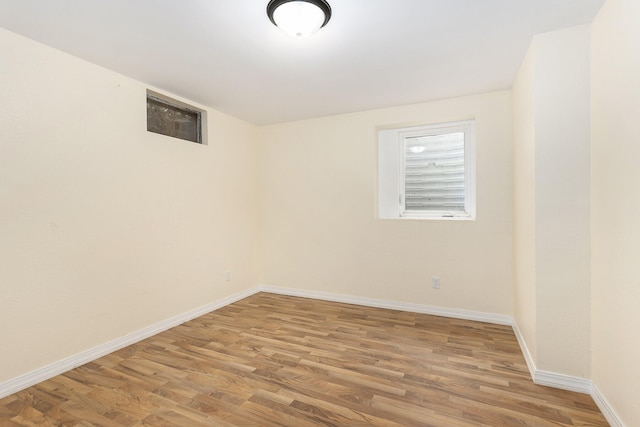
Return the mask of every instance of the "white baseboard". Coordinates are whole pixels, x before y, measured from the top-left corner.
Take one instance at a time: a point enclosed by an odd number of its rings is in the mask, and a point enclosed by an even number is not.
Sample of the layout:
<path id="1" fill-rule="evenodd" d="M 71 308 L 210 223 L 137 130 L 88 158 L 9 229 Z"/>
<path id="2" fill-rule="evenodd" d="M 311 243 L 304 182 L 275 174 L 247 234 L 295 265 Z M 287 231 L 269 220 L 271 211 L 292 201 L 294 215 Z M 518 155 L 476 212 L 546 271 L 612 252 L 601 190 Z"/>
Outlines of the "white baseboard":
<path id="1" fill-rule="evenodd" d="M 265 292 L 284 295 L 301 297 L 366 306 L 419 313 L 468 320 L 505 325 L 512 325 L 513 320 L 511 316 L 489 313 L 424 305 L 418 304 L 361 297 L 348 295 L 298 289 L 279 287 L 267 285 L 260 285 L 259 290 Z"/>
<path id="2" fill-rule="evenodd" d="M 0 399 L 113 352 L 205 314 L 211 312 L 259 292 L 263 292 L 359 305 L 420 313 L 446 317 L 512 326 L 524 356 L 533 381 L 538 384 L 578 392 L 590 394 L 612 427 L 626 427 L 608 402 L 590 380 L 551 372 L 543 371 L 537 369 L 521 332 L 511 316 L 480 312 L 369 298 L 315 291 L 261 285 L 234 294 L 173 317 L 119 338 L 7 381 L 0 384 Z"/>
<path id="3" fill-rule="evenodd" d="M 604 416 L 612 427 L 626 427 L 621 419 L 591 380 L 583 378 L 570 376 L 546 371 L 538 370 L 529 351 L 523 336 L 514 320 L 513 325 L 514 331 L 524 356 L 534 383 L 537 384 L 591 395 L 594 401 Z"/>
<path id="4" fill-rule="evenodd" d="M 579 377 L 570 376 L 553 372 L 545 371 L 537 369 L 533 378 L 534 382 L 539 385 L 547 386 L 561 389 L 586 394 L 591 394 L 592 388 L 592 384 L 591 380 Z"/>
<path id="5" fill-rule="evenodd" d="M 529 350 L 525 340 L 515 320 L 513 320 L 512 327 L 524 357 L 532 379 L 534 379 L 536 370 L 535 364 L 532 356 Z"/>
<path id="6" fill-rule="evenodd" d="M 535 363 L 524 338 L 516 322 L 513 320 L 513 330 L 525 359 L 528 368 L 534 383 L 541 385 L 577 392 L 585 394 L 590 394 L 592 390 L 592 385 L 591 380 L 583 378 L 566 375 L 537 369 Z"/>
<path id="7" fill-rule="evenodd" d="M 164 331 L 188 321 L 247 297 L 259 291 L 259 288 L 255 287 L 244 291 L 239 292 L 189 311 L 162 321 L 145 328 L 110 341 L 67 358 L 4 382 L 0 383 L 0 399 L 7 396 L 63 373 L 101 357 Z"/>
<path id="8" fill-rule="evenodd" d="M 597 405 L 611 426 L 612 427 L 625 427 L 625 425 L 620 417 L 595 385 L 593 385 L 591 395 Z"/>

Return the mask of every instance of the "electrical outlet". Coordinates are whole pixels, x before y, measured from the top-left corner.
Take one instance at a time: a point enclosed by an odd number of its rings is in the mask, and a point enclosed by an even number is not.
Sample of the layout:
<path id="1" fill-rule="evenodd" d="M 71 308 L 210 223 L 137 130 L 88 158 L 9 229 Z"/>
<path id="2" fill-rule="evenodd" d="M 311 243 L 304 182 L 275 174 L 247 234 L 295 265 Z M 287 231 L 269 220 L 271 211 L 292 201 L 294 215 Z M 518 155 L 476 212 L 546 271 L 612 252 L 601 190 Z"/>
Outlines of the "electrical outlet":
<path id="1" fill-rule="evenodd" d="M 440 289 L 440 277 L 434 277 L 436 276 L 432 277 L 432 288 L 435 289 Z"/>
<path id="2" fill-rule="evenodd" d="M 226 271 L 225 274 L 225 280 L 226 282 L 230 282 L 231 280 L 231 273 L 230 271 Z"/>

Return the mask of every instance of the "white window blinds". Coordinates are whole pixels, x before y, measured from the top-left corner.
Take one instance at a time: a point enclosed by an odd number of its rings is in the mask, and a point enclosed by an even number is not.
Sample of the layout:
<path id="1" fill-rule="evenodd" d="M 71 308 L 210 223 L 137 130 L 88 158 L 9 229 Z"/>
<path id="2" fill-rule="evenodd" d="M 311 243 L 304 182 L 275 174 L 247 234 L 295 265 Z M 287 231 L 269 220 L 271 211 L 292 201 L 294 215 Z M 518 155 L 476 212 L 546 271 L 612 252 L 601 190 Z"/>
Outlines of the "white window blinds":
<path id="1" fill-rule="evenodd" d="M 475 190 L 475 122 L 471 120 L 428 125 L 382 129 L 378 131 L 378 214 L 380 218 L 426 219 L 447 220 L 475 220 L 476 195 Z"/>
<path id="2" fill-rule="evenodd" d="M 408 213 L 428 211 L 451 212 L 465 212 L 465 135 L 463 131 L 443 134 L 423 136 L 404 137 L 404 211 Z"/>

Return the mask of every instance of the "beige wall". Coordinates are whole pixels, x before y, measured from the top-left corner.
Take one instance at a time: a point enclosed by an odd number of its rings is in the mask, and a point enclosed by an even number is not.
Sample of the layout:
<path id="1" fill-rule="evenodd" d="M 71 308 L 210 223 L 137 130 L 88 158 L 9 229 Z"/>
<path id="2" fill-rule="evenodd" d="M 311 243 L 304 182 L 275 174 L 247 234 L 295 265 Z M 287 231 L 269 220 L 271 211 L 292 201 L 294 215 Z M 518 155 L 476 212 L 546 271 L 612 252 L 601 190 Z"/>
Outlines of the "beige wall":
<path id="1" fill-rule="evenodd" d="M 262 249 L 260 283 L 271 285 L 510 315 L 512 307 L 511 162 L 511 94 L 506 91 L 441 101 L 281 124 L 259 128 Z M 376 218 L 377 127 L 396 126 L 466 120 L 476 118 L 477 133 L 477 221 L 384 220 Z M 441 277 L 441 290 L 431 289 L 431 276 Z"/>
<path id="2" fill-rule="evenodd" d="M 590 378 L 590 109 L 590 26 L 581 26 L 536 36 L 534 41 L 536 62 L 535 124 L 536 256 L 537 368 L 584 378 Z"/>
<path id="3" fill-rule="evenodd" d="M 590 378 L 590 108 L 590 26 L 581 26 L 535 36 L 514 86 L 514 131 L 515 245 L 515 318 L 522 332 L 537 369 L 585 378 Z"/>
<path id="4" fill-rule="evenodd" d="M 213 111 L 208 111 L 209 146 L 203 146 L 146 132 L 145 85 L 0 29 L 0 258 L 0 381 L 4 381 L 241 290 L 256 285 L 257 196 L 255 127 Z M 226 270 L 233 272 L 230 284 L 224 281 Z"/>
<path id="5" fill-rule="evenodd" d="M 590 378 L 627 425 L 640 425 L 639 345 L 634 338 L 640 321 L 640 290 L 634 268 L 640 255 L 639 197 L 638 147 L 634 124 L 640 113 L 640 29 L 640 1 L 608 0 L 592 26 L 590 52 L 587 26 L 536 36 L 512 90 L 257 128 L 208 109 L 209 146 L 202 146 L 149 133 L 145 131 L 145 85 L 0 29 L 0 293 L 0 383 L 259 283 L 271 285 L 503 314 L 513 314 L 539 369 Z M 477 121 L 477 221 L 376 220 L 376 128 L 472 119 Z M 431 276 L 440 276 L 442 289 L 431 289 Z M 224 282 L 224 271 L 232 271 L 232 282 Z"/>
<path id="6" fill-rule="evenodd" d="M 593 382 L 628 426 L 640 426 L 640 342 L 637 337 L 640 324 L 640 281 L 638 271 L 640 256 L 640 171 L 640 147 L 637 122 L 640 115 L 640 50 L 637 45 L 640 40 L 640 3 L 636 0 L 608 0 L 593 23 L 592 90 L 592 190 L 592 272 L 593 288 L 592 299 L 593 321 Z"/>
<path id="7" fill-rule="evenodd" d="M 513 142 L 513 211 L 514 307 L 514 319 L 526 343 L 533 360 L 537 360 L 536 319 L 536 309 L 535 206 L 535 76 L 534 68 L 535 45 L 532 43 L 520 68 L 512 89 L 513 97 L 513 127 L 514 131 Z"/>

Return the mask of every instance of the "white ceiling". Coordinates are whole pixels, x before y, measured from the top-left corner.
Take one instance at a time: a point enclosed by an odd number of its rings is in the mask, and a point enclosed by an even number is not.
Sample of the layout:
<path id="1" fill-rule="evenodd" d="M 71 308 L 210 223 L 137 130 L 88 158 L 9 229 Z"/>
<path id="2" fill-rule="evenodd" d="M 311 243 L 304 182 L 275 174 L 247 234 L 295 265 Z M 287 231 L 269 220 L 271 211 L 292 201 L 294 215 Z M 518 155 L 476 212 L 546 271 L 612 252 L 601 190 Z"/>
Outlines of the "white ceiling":
<path id="1" fill-rule="evenodd" d="M 399 105 L 509 88 L 534 34 L 591 22 L 604 0 L 330 0 L 334 15 L 327 26 L 309 39 L 291 39 L 271 24 L 265 13 L 267 0 L 0 0 L 0 26 L 138 80 L 256 124 L 266 124 Z"/>

